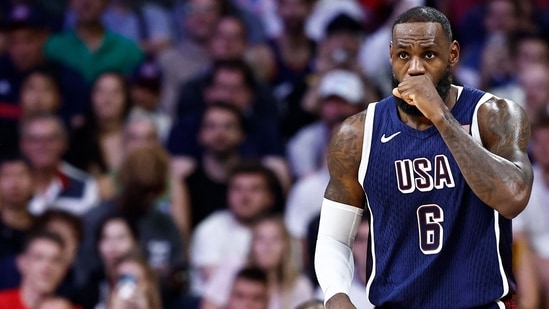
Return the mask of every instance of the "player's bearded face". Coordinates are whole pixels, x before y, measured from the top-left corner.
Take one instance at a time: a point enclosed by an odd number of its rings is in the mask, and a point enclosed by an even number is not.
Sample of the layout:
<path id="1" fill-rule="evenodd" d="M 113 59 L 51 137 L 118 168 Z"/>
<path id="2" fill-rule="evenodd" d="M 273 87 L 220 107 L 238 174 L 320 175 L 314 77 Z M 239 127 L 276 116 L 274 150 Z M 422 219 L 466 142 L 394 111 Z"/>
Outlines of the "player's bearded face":
<path id="1" fill-rule="evenodd" d="M 445 73 L 441 80 L 435 85 L 435 87 L 439 95 L 444 102 L 446 100 L 450 91 L 451 87 L 452 79 L 451 70 L 449 66 L 445 69 Z M 416 116 L 423 116 L 420 110 L 415 106 L 411 105 L 407 103 L 402 99 L 395 96 L 394 98 L 397 105 L 403 112 L 409 115 Z M 393 88 L 398 86 L 399 82 L 393 72 L 392 77 Z"/>

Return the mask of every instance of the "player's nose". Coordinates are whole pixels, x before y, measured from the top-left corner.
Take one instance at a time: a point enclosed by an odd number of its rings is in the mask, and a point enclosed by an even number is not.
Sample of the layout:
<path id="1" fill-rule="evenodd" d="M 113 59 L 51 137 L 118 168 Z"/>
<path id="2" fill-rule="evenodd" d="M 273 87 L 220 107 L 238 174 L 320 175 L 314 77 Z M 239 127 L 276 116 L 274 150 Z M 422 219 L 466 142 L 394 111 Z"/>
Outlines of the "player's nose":
<path id="1" fill-rule="evenodd" d="M 425 72 L 425 68 L 423 64 L 423 63 L 419 57 L 412 57 L 409 62 L 409 68 L 408 66 L 407 74 L 411 76 L 423 75 Z"/>

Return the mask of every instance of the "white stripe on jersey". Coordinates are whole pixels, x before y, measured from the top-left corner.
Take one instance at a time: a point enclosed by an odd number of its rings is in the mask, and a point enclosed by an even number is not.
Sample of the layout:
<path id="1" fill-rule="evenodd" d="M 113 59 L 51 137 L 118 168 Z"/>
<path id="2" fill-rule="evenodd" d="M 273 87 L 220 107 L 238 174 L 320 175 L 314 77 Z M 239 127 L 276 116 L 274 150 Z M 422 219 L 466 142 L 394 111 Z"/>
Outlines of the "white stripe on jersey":
<path id="1" fill-rule="evenodd" d="M 364 133 L 362 149 L 362 154 L 358 172 L 358 180 L 362 187 L 364 182 L 368 166 L 374 126 L 374 119 L 375 109 L 378 102 L 368 104 L 368 107 L 364 127 Z M 366 297 L 371 302 L 369 295 L 371 285 L 375 276 L 376 265 L 375 248 L 374 221 L 371 208 L 370 209 L 367 193 L 365 193 L 366 199 L 366 203 L 370 213 L 370 233 L 371 241 L 368 249 L 371 253 L 372 257 L 372 271 L 367 281 L 366 288 Z"/>

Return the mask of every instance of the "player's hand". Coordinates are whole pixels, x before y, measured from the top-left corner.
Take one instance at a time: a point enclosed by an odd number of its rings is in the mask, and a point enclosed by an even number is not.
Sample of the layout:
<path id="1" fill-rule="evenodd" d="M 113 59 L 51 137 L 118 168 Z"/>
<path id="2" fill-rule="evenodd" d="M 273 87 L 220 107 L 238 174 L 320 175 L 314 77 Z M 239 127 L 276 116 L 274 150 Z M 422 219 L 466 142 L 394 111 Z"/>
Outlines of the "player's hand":
<path id="1" fill-rule="evenodd" d="M 326 309 L 356 309 L 356 308 L 351 302 L 349 298 L 346 294 L 339 293 L 330 298 L 326 304 Z"/>
<path id="2" fill-rule="evenodd" d="M 443 112 L 446 107 L 443 100 L 438 93 L 430 77 L 426 75 L 419 75 L 417 76 L 406 76 L 392 92 L 395 96 L 402 99 L 409 104 L 417 107 L 425 117 L 433 121 L 437 117 L 441 117 Z"/>

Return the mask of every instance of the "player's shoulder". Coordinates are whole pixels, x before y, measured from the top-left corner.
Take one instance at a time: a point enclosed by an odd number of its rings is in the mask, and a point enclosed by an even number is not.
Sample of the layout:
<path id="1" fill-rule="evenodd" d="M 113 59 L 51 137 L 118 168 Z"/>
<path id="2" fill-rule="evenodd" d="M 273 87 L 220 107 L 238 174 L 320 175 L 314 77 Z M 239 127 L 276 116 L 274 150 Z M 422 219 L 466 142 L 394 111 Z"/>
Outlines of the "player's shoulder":
<path id="1" fill-rule="evenodd" d="M 486 115 L 497 114 L 501 116 L 506 116 L 512 118 L 524 118 L 525 114 L 524 110 L 522 106 L 516 102 L 510 99 L 500 97 L 490 93 L 486 92 L 485 96 L 485 100 L 479 108 L 479 115 Z"/>

